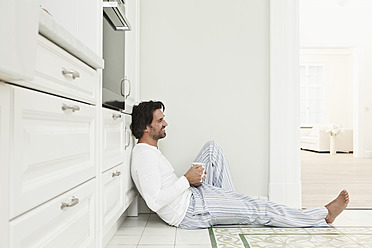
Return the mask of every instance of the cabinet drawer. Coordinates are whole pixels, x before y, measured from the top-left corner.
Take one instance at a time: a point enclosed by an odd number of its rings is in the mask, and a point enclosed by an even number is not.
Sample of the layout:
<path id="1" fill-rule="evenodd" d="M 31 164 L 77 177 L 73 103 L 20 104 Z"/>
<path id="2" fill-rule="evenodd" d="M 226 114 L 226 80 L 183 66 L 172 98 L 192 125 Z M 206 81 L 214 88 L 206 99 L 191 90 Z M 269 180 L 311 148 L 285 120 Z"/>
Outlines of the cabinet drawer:
<path id="1" fill-rule="evenodd" d="M 35 69 L 35 78 L 30 83 L 32 88 L 35 88 L 44 91 L 89 103 L 96 104 L 96 94 L 99 81 L 99 76 L 98 72 L 45 38 L 39 35 L 36 54 Z"/>
<path id="2" fill-rule="evenodd" d="M 102 109 L 103 121 L 103 166 L 102 171 L 106 171 L 106 170 L 111 168 L 124 162 L 125 147 L 124 146 L 124 137 L 125 133 L 124 130 L 124 114 L 119 112 L 106 109 Z"/>
<path id="3" fill-rule="evenodd" d="M 94 156 L 95 136 L 95 108 L 90 105 L 13 86 L 13 134 L 12 161 L 10 171 L 11 182 L 10 189 L 10 219 L 82 183 L 94 177 L 96 168 Z"/>
<path id="4" fill-rule="evenodd" d="M 111 227 L 117 220 L 123 212 L 124 203 L 123 182 L 123 164 L 115 167 L 103 173 L 102 177 L 103 191 L 103 199 L 102 197 L 103 205 L 103 226 L 104 226 L 103 230 L 108 231 Z"/>
<path id="5" fill-rule="evenodd" d="M 10 247 L 15 248 L 25 247 L 30 248 L 37 248 L 46 247 L 55 248 L 78 247 L 80 248 L 85 247 L 89 248 L 94 247 L 95 241 L 95 191 L 95 180 L 93 179 L 74 189 L 42 205 L 26 214 L 15 219 L 10 222 Z M 70 206 L 62 207 L 62 203 L 70 204 Z"/>

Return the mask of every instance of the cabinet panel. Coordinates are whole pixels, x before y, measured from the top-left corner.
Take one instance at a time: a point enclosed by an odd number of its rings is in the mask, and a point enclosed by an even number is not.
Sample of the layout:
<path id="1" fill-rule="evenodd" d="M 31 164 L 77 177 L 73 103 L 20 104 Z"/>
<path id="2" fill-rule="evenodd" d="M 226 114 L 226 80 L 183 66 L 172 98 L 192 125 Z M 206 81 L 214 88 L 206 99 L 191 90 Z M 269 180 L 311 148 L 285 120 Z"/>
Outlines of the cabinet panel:
<path id="1" fill-rule="evenodd" d="M 125 205 L 124 207 L 125 209 L 130 205 L 137 194 L 137 192 L 133 180 L 132 182 L 130 165 L 131 161 L 131 155 L 132 149 L 134 145 L 135 140 L 133 135 L 132 135 L 130 127 L 131 121 L 132 119 L 130 115 L 125 114 L 125 133 L 126 131 L 125 137 L 126 141 L 125 142 L 125 153 L 124 174 L 123 178 L 124 182 L 124 188 L 125 202 L 124 200 Z"/>
<path id="2" fill-rule="evenodd" d="M 14 125 L 11 173 L 11 195 L 10 210 L 12 218 L 34 207 L 95 176 L 94 146 L 95 138 L 95 108 L 89 105 L 13 86 L 14 94 L 13 103 L 14 107 L 13 116 Z"/>
<path id="3" fill-rule="evenodd" d="M 124 114 L 120 113 L 121 112 L 114 111 L 107 109 L 102 109 L 103 127 L 103 166 L 102 171 L 106 171 L 106 170 L 111 168 L 124 162 Z"/>
<path id="4" fill-rule="evenodd" d="M 0 79 L 5 81 L 29 79 L 33 78 L 34 68 L 35 53 L 36 43 L 36 39 L 38 31 L 39 21 L 39 12 L 40 10 L 38 1 L 0 1 L 1 44 L 0 47 Z"/>
<path id="5" fill-rule="evenodd" d="M 123 183 L 123 163 L 107 171 L 102 175 L 103 190 L 103 199 L 102 197 L 103 205 L 103 225 L 104 235 L 119 218 L 123 211 L 124 202 Z"/>
<path id="6" fill-rule="evenodd" d="M 47 9 L 52 16 L 55 21 L 89 48 L 96 53 L 99 54 L 100 41 L 97 35 L 100 31 L 101 18 L 102 14 L 102 1 L 92 0 L 68 0 L 60 1 L 40 0 L 40 4 L 43 8 Z"/>
<path id="7" fill-rule="evenodd" d="M 10 151 L 10 98 L 10 86 L 0 81 L 0 162 L 0 181 L 1 185 L 0 190 L 1 201 L 0 208 L 0 231 L 1 235 L 0 242 L 0 247 L 9 247 L 8 241 L 9 239 L 8 225 L 9 215 L 9 204 L 8 206 L 9 198 L 9 185 Z"/>
<path id="8" fill-rule="evenodd" d="M 96 95 L 99 80 L 99 76 L 98 72 L 45 38 L 39 35 L 36 53 L 35 70 L 35 76 L 34 80 L 22 83 L 33 88 L 58 95 L 67 97 L 89 103 L 95 104 L 97 100 Z"/>
<path id="9" fill-rule="evenodd" d="M 131 25 L 131 32 L 126 32 L 125 49 L 125 73 L 127 80 L 123 83 L 125 83 L 124 91 L 125 89 L 125 113 L 131 113 L 133 106 L 137 101 L 137 96 L 139 77 L 139 70 L 138 72 L 139 64 L 139 15 L 139 1 L 135 0 L 126 0 L 126 7 L 128 20 Z"/>
<path id="10" fill-rule="evenodd" d="M 95 243 L 95 180 L 93 179 L 74 189 L 66 193 L 15 219 L 10 222 L 10 235 L 11 243 L 10 247 L 15 248 L 23 247 L 32 248 L 50 247 L 51 248 L 79 247 L 80 248 L 85 247 L 89 248 L 94 247 Z M 62 208 L 62 203 L 68 203 L 72 206 Z"/>

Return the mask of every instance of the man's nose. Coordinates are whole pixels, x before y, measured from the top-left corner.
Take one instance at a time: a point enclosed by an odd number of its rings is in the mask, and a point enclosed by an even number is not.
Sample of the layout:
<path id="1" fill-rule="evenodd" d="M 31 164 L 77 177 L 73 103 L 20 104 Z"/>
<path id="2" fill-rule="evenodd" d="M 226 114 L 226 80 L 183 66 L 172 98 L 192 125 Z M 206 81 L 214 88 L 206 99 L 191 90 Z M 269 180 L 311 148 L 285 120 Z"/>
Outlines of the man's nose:
<path id="1" fill-rule="evenodd" d="M 168 126 L 168 124 L 164 119 L 164 126 Z"/>

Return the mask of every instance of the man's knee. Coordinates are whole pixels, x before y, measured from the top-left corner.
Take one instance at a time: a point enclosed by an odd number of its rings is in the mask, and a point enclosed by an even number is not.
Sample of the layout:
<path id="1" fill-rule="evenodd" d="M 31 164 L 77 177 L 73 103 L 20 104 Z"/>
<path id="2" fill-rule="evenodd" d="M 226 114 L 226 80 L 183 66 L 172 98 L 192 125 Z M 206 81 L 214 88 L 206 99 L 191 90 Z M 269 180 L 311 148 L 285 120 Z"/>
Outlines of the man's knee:
<path id="1" fill-rule="evenodd" d="M 218 143 L 213 140 L 209 140 L 211 141 L 207 141 L 205 144 L 205 146 L 214 147 L 218 147 L 219 148 L 221 147 L 217 144 Z"/>
<path id="2" fill-rule="evenodd" d="M 206 144 L 212 149 L 210 150 L 222 150 L 222 148 L 218 143 L 213 140 L 212 140 L 210 142 L 209 140 Z"/>

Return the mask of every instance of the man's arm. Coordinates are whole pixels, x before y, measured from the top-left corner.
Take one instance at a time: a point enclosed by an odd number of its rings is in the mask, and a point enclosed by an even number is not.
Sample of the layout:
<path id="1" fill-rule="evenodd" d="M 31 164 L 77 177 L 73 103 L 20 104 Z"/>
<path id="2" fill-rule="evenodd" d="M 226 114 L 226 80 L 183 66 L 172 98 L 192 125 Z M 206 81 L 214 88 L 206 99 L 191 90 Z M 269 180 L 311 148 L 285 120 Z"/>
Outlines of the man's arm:
<path id="1" fill-rule="evenodd" d="M 158 210 L 172 202 L 176 199 L 190 187 L 188 179 L 184 176 L 180 177 L 175 183 L 168 187 L 164 187 L 161 183 L 161 174 L 158 167 L 157 163 L 159 162 L 156 154 L 146 152 L 145 154 L 136 154 L 132 159 L 133 172 L 137 178 L 136 182 L 140 185 L 136 185 L 142 193 L 143 197 L 150 209 L 156 212 Z M 200 176 L 199 179 L 200 182 Z"/>

